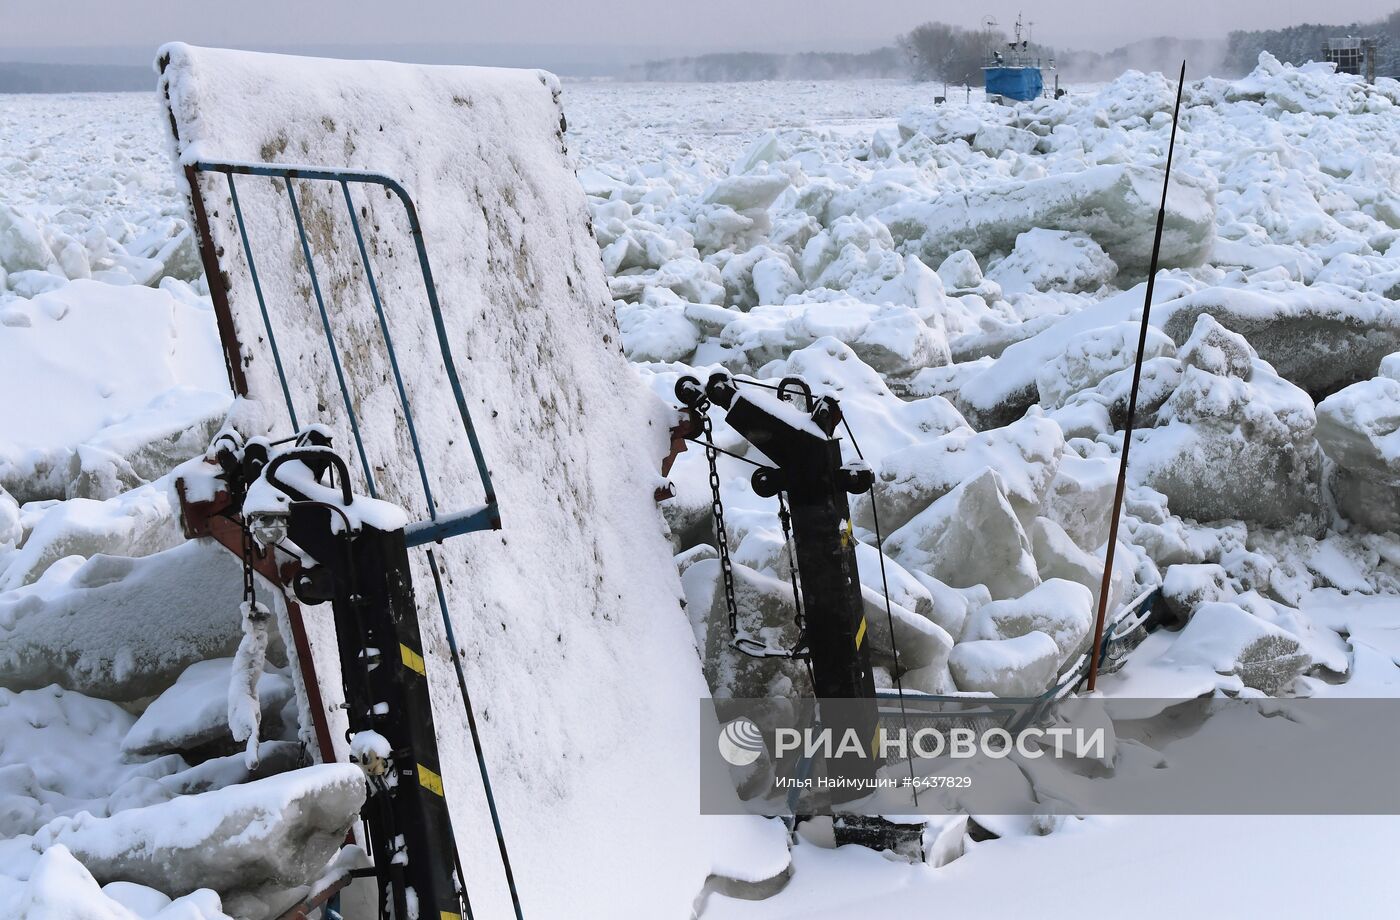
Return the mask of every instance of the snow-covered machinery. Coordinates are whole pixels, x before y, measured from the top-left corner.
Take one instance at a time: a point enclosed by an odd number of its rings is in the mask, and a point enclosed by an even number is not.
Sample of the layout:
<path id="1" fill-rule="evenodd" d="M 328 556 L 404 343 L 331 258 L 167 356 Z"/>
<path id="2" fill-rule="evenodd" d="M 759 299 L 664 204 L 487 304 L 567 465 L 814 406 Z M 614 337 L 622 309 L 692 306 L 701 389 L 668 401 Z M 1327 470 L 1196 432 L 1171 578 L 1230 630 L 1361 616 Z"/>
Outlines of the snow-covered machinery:
<path id="1" fill-rule="evenodd" d="M 793 780 L 821 774 L 851 783 L 824 794 L 818 807 L 831 810 L 833 839 L 922 859 L 922 825 L 847 812 L 848 804 L 867 795 L 856 783 L 873 783 L 883 762 L 871 754 L 882 730 L 908 723 L 899 652 L 882 555 L 883 618 L 894 657 L 894 688 L 877 690 L 867 638 L 870 628 L 857 561 L 855 530 L 847 496 L 870 492 L 874 478 L 835 396 L 818 395 L 799 377 L 788 377 L 775 384 L 719 371 L 703 383 L 694 376 L 680 376 L 673 390 L 684 411 L 675 436 L 704 448 L 709 463 L 714 533 L 731 649 L 750 657 L 802 661 L 815 703 L 801 719 L 866 742 L 865 752 L 806 755 L 795 762 Z M 720 452 L 754 465 L 751 483 L 756 496 L 777 499 L 796 620 L 797 639 L 791 648 L 776 646 L 740 625 L 751 619 L 739 611 L 717 467 Z M 1163 621 L 1166 611 L 1154 588 L 1113 613 L 1094 651 L 1085 651 L 1065 667 L 1046 691 L 1034 697 L 1001 697 L 990 703 L 978 693 L 912 694 L 922 704 L 946 707 L 950 718 L 985 718 L 1013 732 L 1040 721 L 1050 705 L 1073 694 L 1096 672 L 1117 670 L 1127 654 Z M 715 413 L 756 449 L 738 455 L 716 444 L 711 413 Z M 797 792 L 786 797 L 794 823 L 808 816 L 799 810 Z M 876 549 L 883 544 L 878 512 L 871 502 Z M 855 455 L 844 460 L 843 439 Z"/>
<path id="2" fill-rule="evenodd" d="M 246 561 L 249 620 L 267 608 L 285 642 L 298 692 L 301 738 L 309 761 L 361 764 L 371 793 L 364 812 L 387 917 L 455 915 L 511 917 L 684 914 L 740 825 L 705 821 L 692 804 L 699 770 L 692 753 L 706 690 L 679 598 L 682 594 L 654 494 L 668 427 L 666 406 L 643 390 L 615 342 L 616 326 L 582 192 L 565 149 L 557 83 L 543 72 L 304 59 L 168 45 L 159 60 L 174 157 L 186 183 L 236 404 L 225 433 L 199 464 L 187 465 L 183 492 L 186 533 L 216 540 Z M 346 877 L 342 871 L 292 910 L 307 913 Z M 626 873 L 628 885 L 595 884 Z"/>
<path id="3" fill-rule="evenodd" d="M 1341 36 L 1325 39 L 1322 48 L 1322 61 L 1334 63 L 1338 72 L 1366 77 L 1367 82 L 1374 83 L 1376 75 L 1377 47 L 1377 39 L 1352 36 Z"/>
<path id="4" fill-rule="evenodd" d="M 776 387 L 718 372 L 704 383 L 685 375 L 675 384 L 675 394 L 688 414 L 679 430 L 705 450 L 709 462 L 715 532 L 733 648 L 753 658 L 795 658 L 806 665 L 814 699 L 854 701 L 812 713 L 823 725 L 844 735 L 849 731 L 869 745 L 866 753 L 827 756 L 818 767 L 808 758 L 799 767 L 866 783 L 875 779 L 879 761 L 870 754 L 879 735 L 881 716 L 867 638 L 869 627 L 862 598 L 853 523 L 847 496 L 869 492 L 874 474 L 862 458 L 844 460 L 838 431 L 844 429 L 856 452 L 860 451 L 836 397 L 816 396 L 801 378 L 784 378 Z M 741 630 L 716 463 L 721 448 L 715 444 L 709 412 L 718 406 L 728 423 L 774 465 L 756 463 L 751 482 L 757 496 L 778 499 L 797 620 L 798 640 L 793 648 L 777 648 Z M 921 825 L 893 823 L 877 816 L 848 814 L 832 825 L 836 841 L 896 852 L 922 854 Z M 828 794 L 833 811 L 866 793 L 853 784 Z M 885 585 L 886 617 L 893 618 Z"/>
<path id="5" fill-rule="evenodd" d="M 726 421 L 776 465 L 758 465 L 753 474 L 754 491 L 762 497 L 777 497 L 790 551 L 796 553 L 789 566 L 797 609 L 799 640 L 795 649 L 778 649 L 737 630 L 738 617 L 717 477 L 712 474 L 713 500 L 722 576 L 735 649 L 755 657 L 789 657 L 807 662 L 816 698 L 869 700 L 869 707 L 850 709 L 858 738 L 874 739 L 878 721 L 873 672 L 865 639 L 868 628 L 862 603 L 853 529 L 847 495 L 868 492 L 874 475 L 864 462 L 843 462 L 837 428 L 844 422 L 838 401 L 830 396 L 814 398 L 809 388 L 795 377 L 782 381 L 775 397 L 751 388 L 760 385 L 748 380 L 749 392 L 740 393 L 732 376 L 717 372 L 703 387 L 695 377 L 682 377 L 674 388 L 678 399 L 701 421 L 688 427 L 706 430 L 707 438 L 700 441 L 713 465 L 717 448 L 708 432 L 708 410 L 712 404 L 724 409 Z M 850 760 L 873 776 L 873 758 Z M 805 412 L 794 404 L 799 392 L 806 400 Z"/>
<path id="6" fill-rule="evenodd" d="M 209 450 L 207 477 L 189 473 L 178 481 L 183 519 L 190 537 L 211 536 L 241 556 L 244 568 L 244 630 L 254 649 L 265 650 L 269 609 L 256 599 L 253 575 L 258 572 L 281 589 L 299 659 L 310 659 L 301 607 L 330 603 L 337 637 L 350 759 L 363 768 L 370 793 L 363 814 L 363 830 L 378 886 L 380 916 L 397 918 L 413 916 L 409 901 L 444 918 L 461 916 L 468 899 L 446 800 L 405 533 L 405 516 L 397 506 L 351 493 L 349 471 L 323 428 L 312 426 L 296 434 L 293 445 L 277 450 L 260 438 L 245 445 L 235 430 L 222 431 Z M 302 912 L 325 901 L 333 903 L 350 872 L 317 889 L 288 912 Z M 324 718 L 313 726 L 323 761 L 335 756 Z M 238 655 L 242 666 L 260 674 L 262 662 L 246 638 Z M 319 699 L 319 682 L 314 670 L 303 668 L 298 675 L 304 693 Z M 256 752 L 257 724 L 234 727 Z M 463 704 L 474 727 L 474 713 L 463 685 Z M 484 761 L 479 761 L 483 782 L 489 782 Z M 510 865 L 502 842 L 504 866 Z"/>
<path id="7" fill-rule="evenodd" d="M 458 377 L 414 203 L 402 186 L 387 177 L 353 172 L 200 161 L 185 166 L 194 189 L 198 172 L 224 175 L 270 355 L 276 365 L 289 421 L 299 424 L 291 389 L 299 382 L 285 371 L 250 243 L 235 176 L 266 177 L 281 180 L 325 335 L 325 341 L 369 495 L 354 496 L 348 463 L 334 450 L 329 428 L 314 423 L 275 444 L 262 437 L 245 441 L 234 427 L 222 431 L 208 450 L 205 469 L 178 481 L 187 536 L 213 537 L 241 558 L 245 571 L 244 630 L 252 635 L 270 611 L 255 598 L 254 571 L 279 588 L 299 667 L 295 677 L 307 702 L 315 748 L 322 763 L 348 758 L 363 766 L 371 793 L 364 808 L 364 830 L 378 885 L 381 916 L 402 920 L 426 908 L 446 919 L 472 913 L 445 795 L 408 548 L 424 546 L 445 634 L 455 648 L 449 607 L 432 544 L 459 535 L 502 526 L 494 490 Z M 383 347 L 427 507 L 426 517 L 412 524 L 399 506 L 374 498 L 376 477 L 366 454 L 360 418 L 351 397 L 293 180 L 333 183 L 340 188 L 378 320 Z M 387 189 L 403 204 L 438 337 L 439 355 L 449 377 L 466 446 L 481 482 L 484 503 L 440 513 L 419 442 L 418 429 L 350 189 L 353 184 Z M 320 688 L 332 675 L 318 675 L 302 607 L 331 602 L 345 721 L 344 745 L 337 743 L 328 722 Z M 474 742 L 477 765 L 516 914 L 521 911 L 460 656 L 453 656 L 463 711 Z M 235 334 L 223 338 L 233 387 L 244 395 L 248 385 L 239 364 L 242 348 Z M 221 331 L 233 328 L 227 292 L 213 288 Z M 192 209 L 203 240 L 211 239 L 203 195 L 192 195 Z M 346 875 L 297 909 L 335 896 Z M 219 269 L 216 250 L 203 246 L 209 278 Z M 255 725 L 248 743 L 257 750 Z"/>

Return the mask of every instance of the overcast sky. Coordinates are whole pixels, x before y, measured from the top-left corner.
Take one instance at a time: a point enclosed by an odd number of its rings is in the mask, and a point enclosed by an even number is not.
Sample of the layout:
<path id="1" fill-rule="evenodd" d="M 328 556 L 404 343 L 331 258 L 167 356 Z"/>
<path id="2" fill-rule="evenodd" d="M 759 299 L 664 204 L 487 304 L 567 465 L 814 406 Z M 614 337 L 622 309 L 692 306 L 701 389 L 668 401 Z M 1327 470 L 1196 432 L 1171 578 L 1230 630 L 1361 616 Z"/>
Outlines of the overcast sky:
<path id="1" fill-rule="evenodd" d="M 390 58 L 394 44 L 513 45 L 563 45 L 575 48 L 631 48 L 676 55 L 712 50 L 864 49 L 881 45 L 920 22 L 935 19 L 971 26 L 990 13 L 1008 30 L 1021 8 L 1034 23 L 1034 38 L 1061 48 L 1108 48 L 1150 36 L 1221 37 L 1230 29 L 1275 27 L 1309 21 L 1336 23 L 1378 19 L 1399 5 L 1396 0 L 1028 0 L 1022 3 L 931 0 L 363 0 L 68 0 L 43 3 L 0 0 L 0 46 L 11 59 L 44 57 L 19 53 L 78 47 L 119 47 L 149 49 L 166 39 L 244 47 L 350 44 L 384 48 Z"/>

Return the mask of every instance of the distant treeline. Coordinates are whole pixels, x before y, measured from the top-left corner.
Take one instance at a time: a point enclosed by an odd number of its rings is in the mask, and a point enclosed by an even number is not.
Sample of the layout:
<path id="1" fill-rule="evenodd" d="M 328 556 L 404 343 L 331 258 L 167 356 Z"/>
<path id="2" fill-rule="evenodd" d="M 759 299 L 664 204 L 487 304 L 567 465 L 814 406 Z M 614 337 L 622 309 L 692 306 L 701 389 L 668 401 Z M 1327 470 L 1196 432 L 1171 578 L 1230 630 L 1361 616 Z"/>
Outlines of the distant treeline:
<path id="1" fill-rule="evenodd" d="M 624 78 L 637 80 L 714 82 L 795 79 L 872 78 L 909 78 L 981 86 L 982 68 L 991 49 L 1004 49 L 1008 35 L 997 29 L 970 29 L 939 22 L 927 22 L 898 37 L 894 45 L 863 54 L 837 53 L 782 54 L 743 52 L 651 61 L 629 68 Z M 1267 50 L 1284 62 L 1297 64 L 1320 59 L 1323 45 L 1330 38 L 1351 36 L 1377 39 L 1378 75 L 1400 76 L 1400 13 L 1399 9 L 1381 21 L 1343 25 L 1306 24 L 1275 30 L 1235 31 L 1219 39 L 1185 39 L 1159 37 L 1137 41 L 1106 52 L 1055 49 L 1037 44 L 1031 48 L 1047 66 L 1052 58 L 1062 79 L 1074 81 L 1110 80 L 1127 70 L 1174 72 L 1182 60 L 1188 61 L 1188 75 L 1241 76 L 1254 68 L 1260 52 Z"/>
<path id="2" fill-rule="evenodd" d="M 1372 38 L 1377 41 L 1377 74 L 1383 76 L 1400 76 L 1400 10 L 1396 10 L 1383 20 L 1339 26 L 1308 24 L 1273 30 L 1231 32 L 1228 37 L 1225 66 L 1233 72 L 1242 73 L 1252 69 L 1261 51 L 1268 51 L 1284 62 L 1296 64 L 1320 59 L 1324 43 L 1331 38 L 1343 37 Z"/>
<path id="3" fill-rule="evenodd" d="M 909 72 L 908 64 L 897 47 L 884 47 L 865 53 L 808 52 L 790 54 L 750 52 L 720 53 L 647 62 L 629 67 L 625 77 L 629 79 L 660 82 L 741 82 L 797 79 L 812 80 L 854 78 L 887 78 L 906 77 Z"/>
<path id="4" fill-rule="evenodd" d="M 954 25 L 931 21 L 918 26 L 896 40 L 907 64 L 909 73 L 915 80 L 938 80 L 958 84 L 982 85 L 982 69 L 991 48 L 1004 48 L 1007 40 L 1005 33 L 995 29 L 970 30 Z"/>
<path id="5" fill-rule="evenodd" d="M 1327 39 L 1349 36 L 1377 40 L 1377 75 L 1400 76 L 1400 9 L 1381 21 L 1343 25 L 1304 24 L 1277 30 L 1234 31 L 1220 40 L 1194 40 L 1160 37 L 1137 41 L 1107 52 L 1058 50 L 1039 45 L 1037 54 L 1045 62 L 1053 60 L 1063 80 L 1110 80 L 1128 69 L 1171 72 L 1185 59 L 1191 75 L 1241 76 L 1256 67 L 1260 51 L 1267 51 L 1286 63 L 1299 64 L 1320 59 Z M 999 31 L 971 30 L 932 21 L 924 24 L 898 39 L 914 79 L 944 80 L 950 83 L 980 85 L 982 64 L 989 48 L 1003 48 L 1007 36 Z"/>
<path id="6" fill-rule="evenodd" d="M 150 68 L 141 66 L 23 63 L 6 63 L 0 63 L 0 93 L 48 93 L 102 91 L 148 91 L 155 86 L 155 77 Z"/>
<path id="7" fill-rule="evenodd" d="M 795 79 L 904 78 L 980 86 L 986 56 L 991 49 L 1006 49 L 1007 34 L 997 29 L 971 29 L 929 21 L 896 38 L 893 44 L 863 53 L 812 52 L 794 53 L 733 52 L 648 61 L 607 72 L 608 67 L 554 65 L 561 74 L 663 82 L 736 82 Z M 1046 65 L 1053 58 L 1060 78 L 1069 81 L 1109 81 L 1126 70 L 1174 72 L 1182 59 L 1188 60 L 1188 75 L 1240 76 L 1253 69 L 1261 51 L 1268 51 L 1284 62 L 1298 64 L 1321 58 L 1323 44 L 1330 38 L 1350 36 L 1377 40 L 1377 74 L 1400 77 L 1400 14 L 1400 9 L 1379 21 L 1343 25 L 1304 24 L 1275 30 L 1234 31 L 1218 39 L 1194 40 L 1160 37 L 1138 41 L 1106 52 L 1053 49 L 1036 43 L 1031 49 Z M 147 67 L 138 66 L 2 62 L 0 66 L 0 93 L 22 93 L 151 90 L 155 79 Z M 345 56 L 376 56 L 373 48 L 356 48 Z M 456 60 L 453 55 L 432 57 L 438 63 Z M 481 55 L 478 48 L 461 60 L 475 60 Z M 376 53 L 393 55 L 391 48 Z"/>

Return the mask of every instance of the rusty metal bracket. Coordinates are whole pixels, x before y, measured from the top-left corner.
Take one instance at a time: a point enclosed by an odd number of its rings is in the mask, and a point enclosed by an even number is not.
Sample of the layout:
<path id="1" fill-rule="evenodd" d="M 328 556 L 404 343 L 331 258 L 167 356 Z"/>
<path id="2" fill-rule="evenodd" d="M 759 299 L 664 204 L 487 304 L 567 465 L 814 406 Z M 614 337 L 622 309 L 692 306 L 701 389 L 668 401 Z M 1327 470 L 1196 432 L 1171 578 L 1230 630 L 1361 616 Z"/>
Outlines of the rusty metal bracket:
<path id="1" fill-rule="evenodd" d="M 336 876 L 323 887 L 314 890 L 304 898 L 291 906 L 278 916 L 276 920 L 311 920 L 312 912 L 324 907 L 354 881 L 354 873 L 347 871 Z"/>
<path id="2" fill-rule="evenodd" d="M 278 589 L 284 600 L 298 665 L 301 672 L 321 762 L 334 763 L 335 759 L 330 730 L 300 606 L 290 588 L 301 568 L 298 560 L 290 559 L 279 564 L 273 552 L 254 544 L 252 560 L 254 570 Z M 241 522 L 234 511 L 229 493 L 220 489 L 210 501 L 190 501 L 185 478 L 179 477 L 175 483 L 180 505 L 182 527 L 187 538 L 210 538 L 243 561 L 243 531 Z M 219 468 L 211 463 L 211 474 Z"/>
<path id="3" fill-rule="evenodd" d="M 699 412 L 693 409 L 682 409 L 677 412 L 676 422 L 670 429 L 670 446 L 668 455 L 662 460 L 660 470 L 663 477 L 668 476 L 679 454 L 687 450 L 687 441 L 697 436 L 704 427 Z M 665 485 L 657 488 L 654 494 L 655 501 L 659 503 L 675 496 L 675 486 L 668 481 Z"/>

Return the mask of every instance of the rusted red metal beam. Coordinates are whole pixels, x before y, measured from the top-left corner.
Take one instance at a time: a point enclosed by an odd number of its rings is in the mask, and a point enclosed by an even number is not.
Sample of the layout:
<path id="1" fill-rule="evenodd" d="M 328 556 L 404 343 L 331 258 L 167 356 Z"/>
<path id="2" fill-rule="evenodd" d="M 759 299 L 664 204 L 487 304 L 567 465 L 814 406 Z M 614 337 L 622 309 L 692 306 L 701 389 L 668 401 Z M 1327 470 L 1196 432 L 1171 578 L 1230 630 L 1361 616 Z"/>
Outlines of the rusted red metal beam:
<path id="1" fill-rule="evenodd" d="M 277 920 L 310 920 L 311 912 L 322 907 L 333 897 L 347 887 L 354 880 L 351 873 L 345 872 L 323 889 L 317 890 L 278 916 Z"/>
<path id="2" fill-rule="evenodd" d="M 295 558 L 279 564 L 273 552 L 259 547 L 254 543 L 252 561 L 254 570 L 281 591 L 285 604 L 297 659 L 311 713 L 318 748 L 322 763 L 332 763 L 336 760 L 329 727 L 300 606 L 289 589 L 300 570 L 300 564 Z M 185 535 L 190 538 L 208 537 L 213 539 L 239 559 L 241 565 L 243 558 L 243 534 L 241 525 L 230 515 L 231 499 L 226 491 L 218 491 L 210 502 L 189 501 L 184 479 L 179 477 L 175 483 L 181 504 L 181 517 Z"/>
<path id="3" fill-rule="evenodd" d="M 661 462 L 661 476 L 667 476 L 679 454 L 687 450 L 687 439 L 696 435 L 702 430 L 702 425 L 695 410 L 685 409 L 678 413 L 677 422 L 670 430 L 671 439 L 669 453 Z M 675 496 L 674 486 L 669 483 L 655 490 L 654 499 L 659 503 Z"/>
<path id="4" fill-rule="evenodd" d="M 204 200 L 198 182 L 198 174 L 192 166 L 186 166 L 184 172 L 189 185 L 191 205 L 202 266 L 207 280 L 219 335 L 225 358 L 230 384 L 235 395 L 248 396 L 248 384 L 243 370 L 241 349 L 227 295 L 227 280 L 220 267 L 216 250 L 212 238 Z"/>

